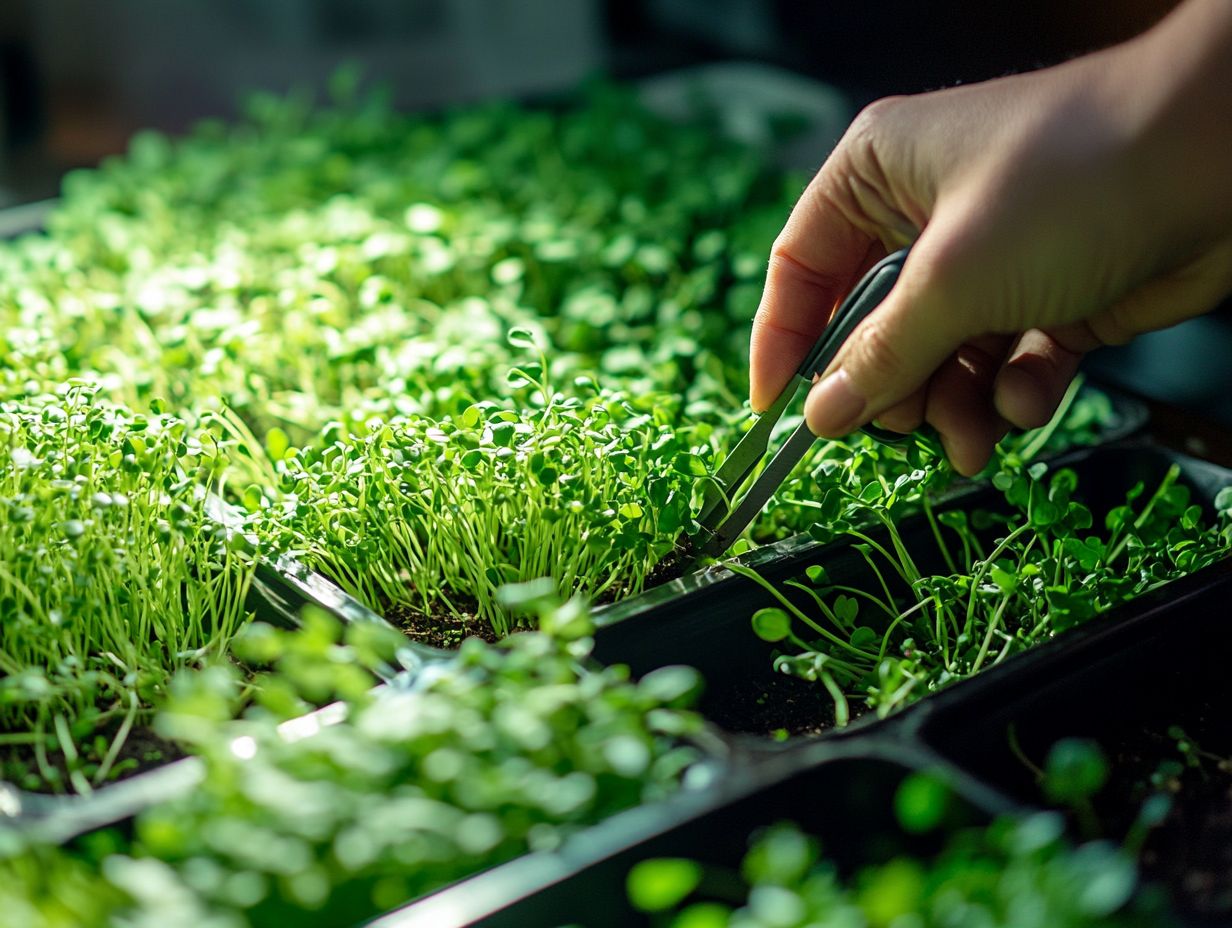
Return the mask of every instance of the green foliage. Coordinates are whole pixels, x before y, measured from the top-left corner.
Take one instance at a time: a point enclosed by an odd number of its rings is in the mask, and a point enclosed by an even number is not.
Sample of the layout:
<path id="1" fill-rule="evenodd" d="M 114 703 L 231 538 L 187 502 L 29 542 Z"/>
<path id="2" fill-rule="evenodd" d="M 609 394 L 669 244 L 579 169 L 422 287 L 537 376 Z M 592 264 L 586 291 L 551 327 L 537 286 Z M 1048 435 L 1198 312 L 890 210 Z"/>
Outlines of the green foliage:
<path id="1" fill-rule="evenodd" d="M 694 861 L 670 858 L 659 858 L 639 862 L 631 870 L 627 879 L 627 893 L 634 907 L 645 912 L 658 912 L 678 906 L 696 887 L 701 879 L 702 867 Z"/>
<path id="2" fill-rule="evenodd" d="M 32 849 L 12 858 L 0 852 L 0 925 L 16 928 L 78 928 L 82 926 L 107 924 L 111 914 L 128 901 L 126 895 L 85 863 L 54 849 Z"/>
<path id="3" fill-rule="evenodd" d="M 1088 802 L 1104 785 L 1108 777 L 1108 762 L 1097 744 L 1085 739 L 1067 738 L 1056 742 L 1050 750 L 1044 768 L 1043 788 L 1046 796 L 1053 802 L 1070 805 Z"/>
<path id="4" fill-rule="evenodd" d="M 245 619 L 244 598 L 253 567 L 241 543 L 205 515 L 204 497 L 226 464 L 226 453 L 213 436 L 167 414 L 136 415 L 96 400 L 93 389 L 68 385 L 61 394 L 0 403 L 0 609 L 4 616 L 0 656 L 0 718 L 10 744 L 23 743 L 33 750 L 35 761 L 29 768 L 10 760 L 2 773 L 28 786 L 85 791 L 115 773 L 118 753 L 135 720 L 144 719 L 177 668 L 217 658 Z M 47 752 L 60 756 L 61 764 L 52 764 Z"/>
<path id="5" fill-rule="evenodd" d="M 768 249 L 802 182 L 765 168 L 751 150 L 721 141 L 710 124 L 672 124 L 647 113 L 624 91 L 594 86 L 573 106 L 544 110 L 499 103 L 429 117 L 395 113 L 381 97 L 348 91 L 323 108 L 301 98 L 258 97 L 238 124 L 205 123 L 181 140 L 141 132 L 125 156 L 70 176 L 47 233 L 0 247 L 0 362 L 0 395 L 22 396 L 69 376 L 85 377 L 131 409 L 147 409 L 158 396 L 185 419 L 218 422 L 243 450 L 227 463 L 233 499 L 256 513 L 262 538 L 277 550 L 297 550 L 370 606 L 394 603 L 429 612 L 477 612 L 505 631 L 509 618 L 491 598 L 499 583 L 553 574 L 562 593 L 626 595 L 637 591 L 688 520 L 692 487 L 737 439 L 745 414 L 747 337 Z M 935 440 L 919 439 L 900 452 L 857 437 L 818 444 L 750 533 L 759 543 L 810 529 L 831 536 L 873 503 L 901 509 L 937 474 Z M 1074 436 L 1096 434 L 1109 413 L 1094 400 L 1074 406 Z"/>
<path id="6" fill-rule="evenodd" d="M 849 701 L 859 699 L 882 716 L 1137 596 L 1226 556 L 1232 541 L 1232 522 L 1223 508 L 1210 528 L 1174 465 L 1150 494 L 1138 483 L 1107 513 L 1100 531 L 1089 508 L 1079 500 L 1076 473 L 1064 468 L 1051 473 L 1045 463 L 1026 464 L 1015 453 L 1003 453 L 991 483 L 1005 495 L 1005 513 L 952 509 L 935 512 L 925 496 L 920 503 L 947 572 L 925 573 L 903 541 L 893 500 L 866 502 L 863 512 L 879 532 L 840 518 L 838 524 L 867 568 L 867 580 L 854 587 L 836 583 L 820 570 L 787 584 L 810 605 L 806 610 L 747 568 L 732 568 L 765 587 L 780 603 L 770 630 L 785 646 L 775 665 L 783 672 L 822 683 L 834 698 L 838 725 L 849 717 Z M 766 638 L 767 612 L 753 616 L 754 632 Z M 780 611 L 792 619 L 785 632 Z"/>
<path id="7" fill-rule="evenodd" d="M 374 418 L 350 431 L 331 427 L 321 448 L 287 452 L 277 464 L 279 493 L 250 498 L 251 524 L 266 551 L 296 554 L 375 610 L 402 604 L 426 613 L 477 614 L 505 634 L 511 620 L 494 595 L 501 586 L 553 575 L 559 594 L 626 595 L 641 590 L 650 567 L 672 550 L 681 531 L 690 526 L 693 477 L 680 460 L 691 458 L 684 431 L 669 428 L 673 399 L 654 395 L 630 396 L 592 389 L 583 397 L 555 392 L 546 378 L 544 357 L 514 370 L 537 401 L 516 412 L 490 402 L 473 404 L 457 415 L 437 420 L 419 417 Z"/>
<path id="8" fill-rule="evenodd" d="M 278 681 L 291 693 L 263 691 L 241 720 L 218 722 L 215 682 L 198 673 L 184 678 L 163 718 L 191 737 L 207 768 L 201 786 L 139 815 L 131 845 L 121 840 L 76 852 L 96 863 L 105 880 L 136 900 L 122 918 L 149 925 L 170 899 L 202 921 L 231 925 L 348 924 L 529 850 L 552 850 L 582 828 L 622 810 L 675 792 L 702 754 L 692 743 L 701 731 L 701 718 L 688 708 L 698 690 L 697 674 L 684 668 L 665 668 L 634 683 L 624 668 L 582 669 L 589 640 L 534 632 L 516 635 L 495 646 L 471 638 L 453 659 L 407 687 L 352 691 L 348 668 L 356 668 L 365 631 L 316 617 L 311 634 L 263 629 L 262 652 L 273 657 Z M 334 724 L 300 720 L 280 725 L 325 691 L 346 696 L 326 712 L 345 719 Z M 576 618 L 555 624 L 572 629 Z"/>
<path id="9" fill-rule="evenodd" d="M 308 440 L 330 419 L 403 412 L 440 416 L 504 392 L 505 332 L 524 325 L 546 335 L 559 374 L 583 367 L 631 387 L 690 388 L 709 402 L 717 391 L 744 392 L 740 324 L 752 317 L 767 248 L 800 184 L 767 170 L 751 150 L 721 141 L 709 127 L 676 125 L 649 115 L 627 92 L 597 87 L 573 106 L 548 111 L 497 103 L 430 117 L 396 113 L 374 95 L 324 107 L 265 97 L 235 126 L 206 123 L 182 140 L 145 132 L 135 137 L 126 156 L 69 176 L 48 237 L 31 237 L 0 252 L 0 305 L 16 351 L 46 339 L 71 371 L 100 373 L 119 397 L 136 406 L 159 394 L 178 407 L 213 409 L 219 399 L 236 409 L 260 441 L 272 427 L 288 428 L 296 444 Z"/>
<path id="10" fill-rule="evenodd" d="M 924 833 L 936 828 L 943 820 L 950 807 L 951 794 L 947 785 L 935 775 L 930 773 L 913 773 L 904 779 L 896 791 L 894 803 L 896 817 L 904 830 L 913 833 Z"/>
<path id="11" fill-rule="evenodd" d="M 654 924 L 679 928 L 916 928 L 1090 928 L 1166 926 L 1174 923 L 1155 899 L 1133 898 L 1138 881 L 1132 858 L 1113 846 L 1097 842 L 1071 848 L 1063 839 L 1061 818 L 1048 813 L 999 821 L 987 828 L 955 833 L 935 861 L 899 856 L 881 864 L 868 865 L 847 880 L 821 855 L 818 843 L 793 824 L 779 823 L 756 835 L 741 869 L 746 885 L 743 902 L 698 901 L 672 910 Z M 657 861 L 643 861 L 629 877 L 632 890 L 634 875 L 657 874 Z M 685 862 L 668 860 L 672 875 L 683 876 Z M 713 873 L 712 885 L 731 887 L 726 874 Z M 692 884 L 705 883 L 709 869 L 701 868 L 703 876 L 689 870 Z M 683 889 L 686 883 L 677 877 L 670 889 Z"/>

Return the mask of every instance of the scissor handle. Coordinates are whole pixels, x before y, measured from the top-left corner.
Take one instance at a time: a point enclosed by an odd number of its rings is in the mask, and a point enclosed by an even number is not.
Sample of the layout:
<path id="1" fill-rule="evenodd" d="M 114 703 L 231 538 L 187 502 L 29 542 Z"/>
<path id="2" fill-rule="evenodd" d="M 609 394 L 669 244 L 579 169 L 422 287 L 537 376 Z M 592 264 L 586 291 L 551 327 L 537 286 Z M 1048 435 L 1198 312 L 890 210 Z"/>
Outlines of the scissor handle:
<path id="1" fill-rule="evenodd" d="M 863 320 L 882 303 L 897 281 L 910 249 L 902 249 L 885 257 L 869 270 L 843 301 L 797 372 L 798 376 L 810 380 L 828 367 L 846 340 Z M 869 424 L 861 428 L 863 432 L 882 443 L 897 443 L 906 440 L 907 436 Z"/>

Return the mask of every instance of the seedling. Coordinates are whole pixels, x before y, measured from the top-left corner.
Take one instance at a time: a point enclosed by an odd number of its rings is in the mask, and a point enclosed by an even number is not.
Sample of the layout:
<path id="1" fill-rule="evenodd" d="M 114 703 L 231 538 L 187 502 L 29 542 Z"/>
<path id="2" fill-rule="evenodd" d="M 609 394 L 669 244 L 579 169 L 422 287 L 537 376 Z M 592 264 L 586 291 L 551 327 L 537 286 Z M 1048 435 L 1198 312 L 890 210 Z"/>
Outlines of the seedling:
<path id="1" fill-rule="evenodd" d="M 810 603 L 809 612 L 748 568 L 733 564 L 730 569 L 762 585 L 779 604 L 753 617 L 754 631 L 765 639 L 792 646 L 775 661 L 780 671 L 820 682 L 833 695 L 838 725 L 845 724 L 855 699 L 884 716 L 931 692 L 964 678 L 1136 596 L 1225 556 L 1232 543 L 1232 528 L 1228 516 L 1232 494 L 1220 494 L 1217 528 L 1207 528 L 1202 507 L 1192 504 L 1175 465 L 1148 496 L 1140 483 L 1107 515 L 1103 534 L 1094 532 L 1092 512 L 1075 498 L 1078 477 L 1068 468 L 1049 473 L 1047 464 L 1023 465 L 1015 455 L 1006 455 L 992 483 L 1004 494 L 1011 515 L 953 510 L 934 512 L 925 495 L 920 502 L 942 558 L 952 573 L 932 574 L 922 571 L 904 543 L 893 512 L 893 492 L 882 503 L 868 502 L 864 511 L 877 521 L 880 537 L 842 518 L 850 501 L 823 502 L 868 568 L 869 583 L 857 587 L 833 582 L 819 567 L 786 586 Z"/>
<path id="2" fill-rule="evenodd" d="M 636 863 L 627 880 L 631 905 L 652 915 L 652 924 L 672 928 L 734 928 L 738 926 L 890 928 L 899 925 L 1017 925 L 1028 910 L 1032 924 L 1093 928 L 1169 926 L 1176 922 L 1156 897 L 1135 897 L 1137 870 L 1130 854 L 1100 841 L 1074 847 L 1065 842 L 1061 817 L 1046 813 L 998 821 L 989 827 L 953 832 L 940 856 L 932 860 L 899 855 L 883 863 L 870 863 L 849 877 L 823 856 L 821 843 L 791 822 L 777 823 L 754 835 L 739 874 L 681 859 L 652 859 Z"/>
<path id="3" fill-rule="evenodd" d="M 205 497 L 225 466 L 226 454 L 214 438 L 169 415 L 138 416 L 103 404 L 86 386 L 68 384 L 60 395 L 0 404 L 0 601 L 4 614 L 4 635 L 0 650 L 0 710 L 6 746 L 23 749 L 32 760 L 5 772 L 29 786 L 87 792 L 116 773 L 125 741 L 134 726 L 146 722 L 175 670 L 217 658 L 246 617 L 243 603 L 253 565 L 241 545 L 205 515 Z"/>
<path id="4" fill-rule="evenodd" d="M 238 675 L 224 668 L 180 677 L 164 720 L 191 738 L 207 769 L 199 788 L 139 815 L 130 838 L 110 832 L 75 851 L 110 902 L 109 920 L 162 925 L 187 911 L 194 923 L 331 924 L 358 922 L 455 880 L 533 850 L 554 851 L 576 832 L 629 807 L 658 800 L 678 790 L 691 774 L 703 782 L 700 717 L 689 708 L 699 694 L 700 676 L 685 667 L 660 668 L 634 683 L 624 667 L 586 668 L 589 618 L 580 602 L 549 604 L 539 595 L 532 604 L 547 631 L 515 635 L 494 647 L 472 638 L 450 662 L 422 675 L 412 687 L 353 691 L 351 677 L 365 665 L 390 659 L 392 641 L 372 641 L 373 627 L 340 625 L 319 614 L 308 618 L 309 636 L 265 627 L 242 646 L 250 657 L 265 656 L 284 692 L 271 699 L 267 686 L 243 719 L 224 721 L 239 692 Z M 340 695 L 345 720 L 306 736 L 288 737 L 278 723 L 324 691 Z M 72 852 L 8 847 L 12 861 L 0 860 L 0 899 L 14 877 L 29 890 L 32 858 L 59 861 Z"/>
<path id="5" fill-rule="evenodd" d="M 542 354 L 512 370 L 510 377 L 526 403 L 516 412 L 491 402 L 470 405 L 461 414 L 438 420 L 408 417 L 371 421 L 352 433 L 337 431 L 325 449 L 285 454 L 279 464 L 280 495 L 247 494 L 253 526 L 268 551 L 296 553 L 375 610 L 404 605 L 428 615 L 441 611 L 458 616 L 472 610 L 502 635 L 510 631 L 511 620 L 494 595 L 501 585 L 554 575 L 558 594 L 625 595 L 640 591 L 651 568 L 672 549 L 677 535 L 689 524 L 691 488 L 704 468 L 683 440 L 688 433 L 665 425 L 673 400 L 654 395 L 635 398 L 581 382 L 570 395 L 557 391 L 548 377 L 548 359 Z M 520 349 L 534 349 L 530 333 L 518 329 L 510 336 Z"/>

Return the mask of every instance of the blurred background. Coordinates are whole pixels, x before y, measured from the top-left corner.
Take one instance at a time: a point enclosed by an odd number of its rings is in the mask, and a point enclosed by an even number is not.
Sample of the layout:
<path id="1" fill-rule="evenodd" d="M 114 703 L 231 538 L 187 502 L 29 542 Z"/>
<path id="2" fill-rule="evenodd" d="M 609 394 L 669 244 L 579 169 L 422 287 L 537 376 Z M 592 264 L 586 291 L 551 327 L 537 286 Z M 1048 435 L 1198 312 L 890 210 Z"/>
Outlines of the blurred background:
<path id="1" fill-rule="evenodd" d="M 1140 33 L 1168 11 L 1175 0 L 1129 0 L 1091 5 L 1064 0 L 1026 0 L 1013 4 L 884 0 L 875 4 L 835 0 L 259 0 L 0 0 L 0 208 L 54 197 L 63 172 L 123 150 L 132 132 L 148 126 L 179 132 L 201 117 L 234 115 L 244 93 L 257 88 L 281 92 L 300 87 L 320 92 L 340 63 L 357 63 L 367 79 L 387 83 L 403 108 L 431 108 L 497 96 L 532 98 L 558 93 L 597 73 L 641 82 L 684 69 L 715 68 L 736 89 L 768 72 L 729 68 L 732 62 L 767 64 L 783 71 L 767 91 L 816 96 L 832 124 L 812 151 L 794 151 L 792 160 L 815 169 L 846 117 L 880 95 L 928 90 L 1054 63 Z M 1232 422 L 1232 313 L 1225 311 L 1093 358 L 1091 368 L 1107 378 Z"/>

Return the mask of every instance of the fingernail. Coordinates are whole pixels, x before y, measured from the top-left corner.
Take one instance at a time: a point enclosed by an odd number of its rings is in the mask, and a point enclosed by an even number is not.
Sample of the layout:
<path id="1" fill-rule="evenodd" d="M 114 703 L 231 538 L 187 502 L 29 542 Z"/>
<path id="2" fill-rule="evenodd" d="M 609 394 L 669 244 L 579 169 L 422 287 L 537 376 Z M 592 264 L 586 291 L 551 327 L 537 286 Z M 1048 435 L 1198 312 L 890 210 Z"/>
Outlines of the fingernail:
<path id="1" fill-rule="evenodd" d="M 855 429 L 860 423 L 861 416 L 867 404 L 865 399 L 857 392 L 846 371 L 841 368 L 812 387 L 805 404 L 805 416 L 810 428 L 815 434 L 827 437 L 839 437 Z"/>

